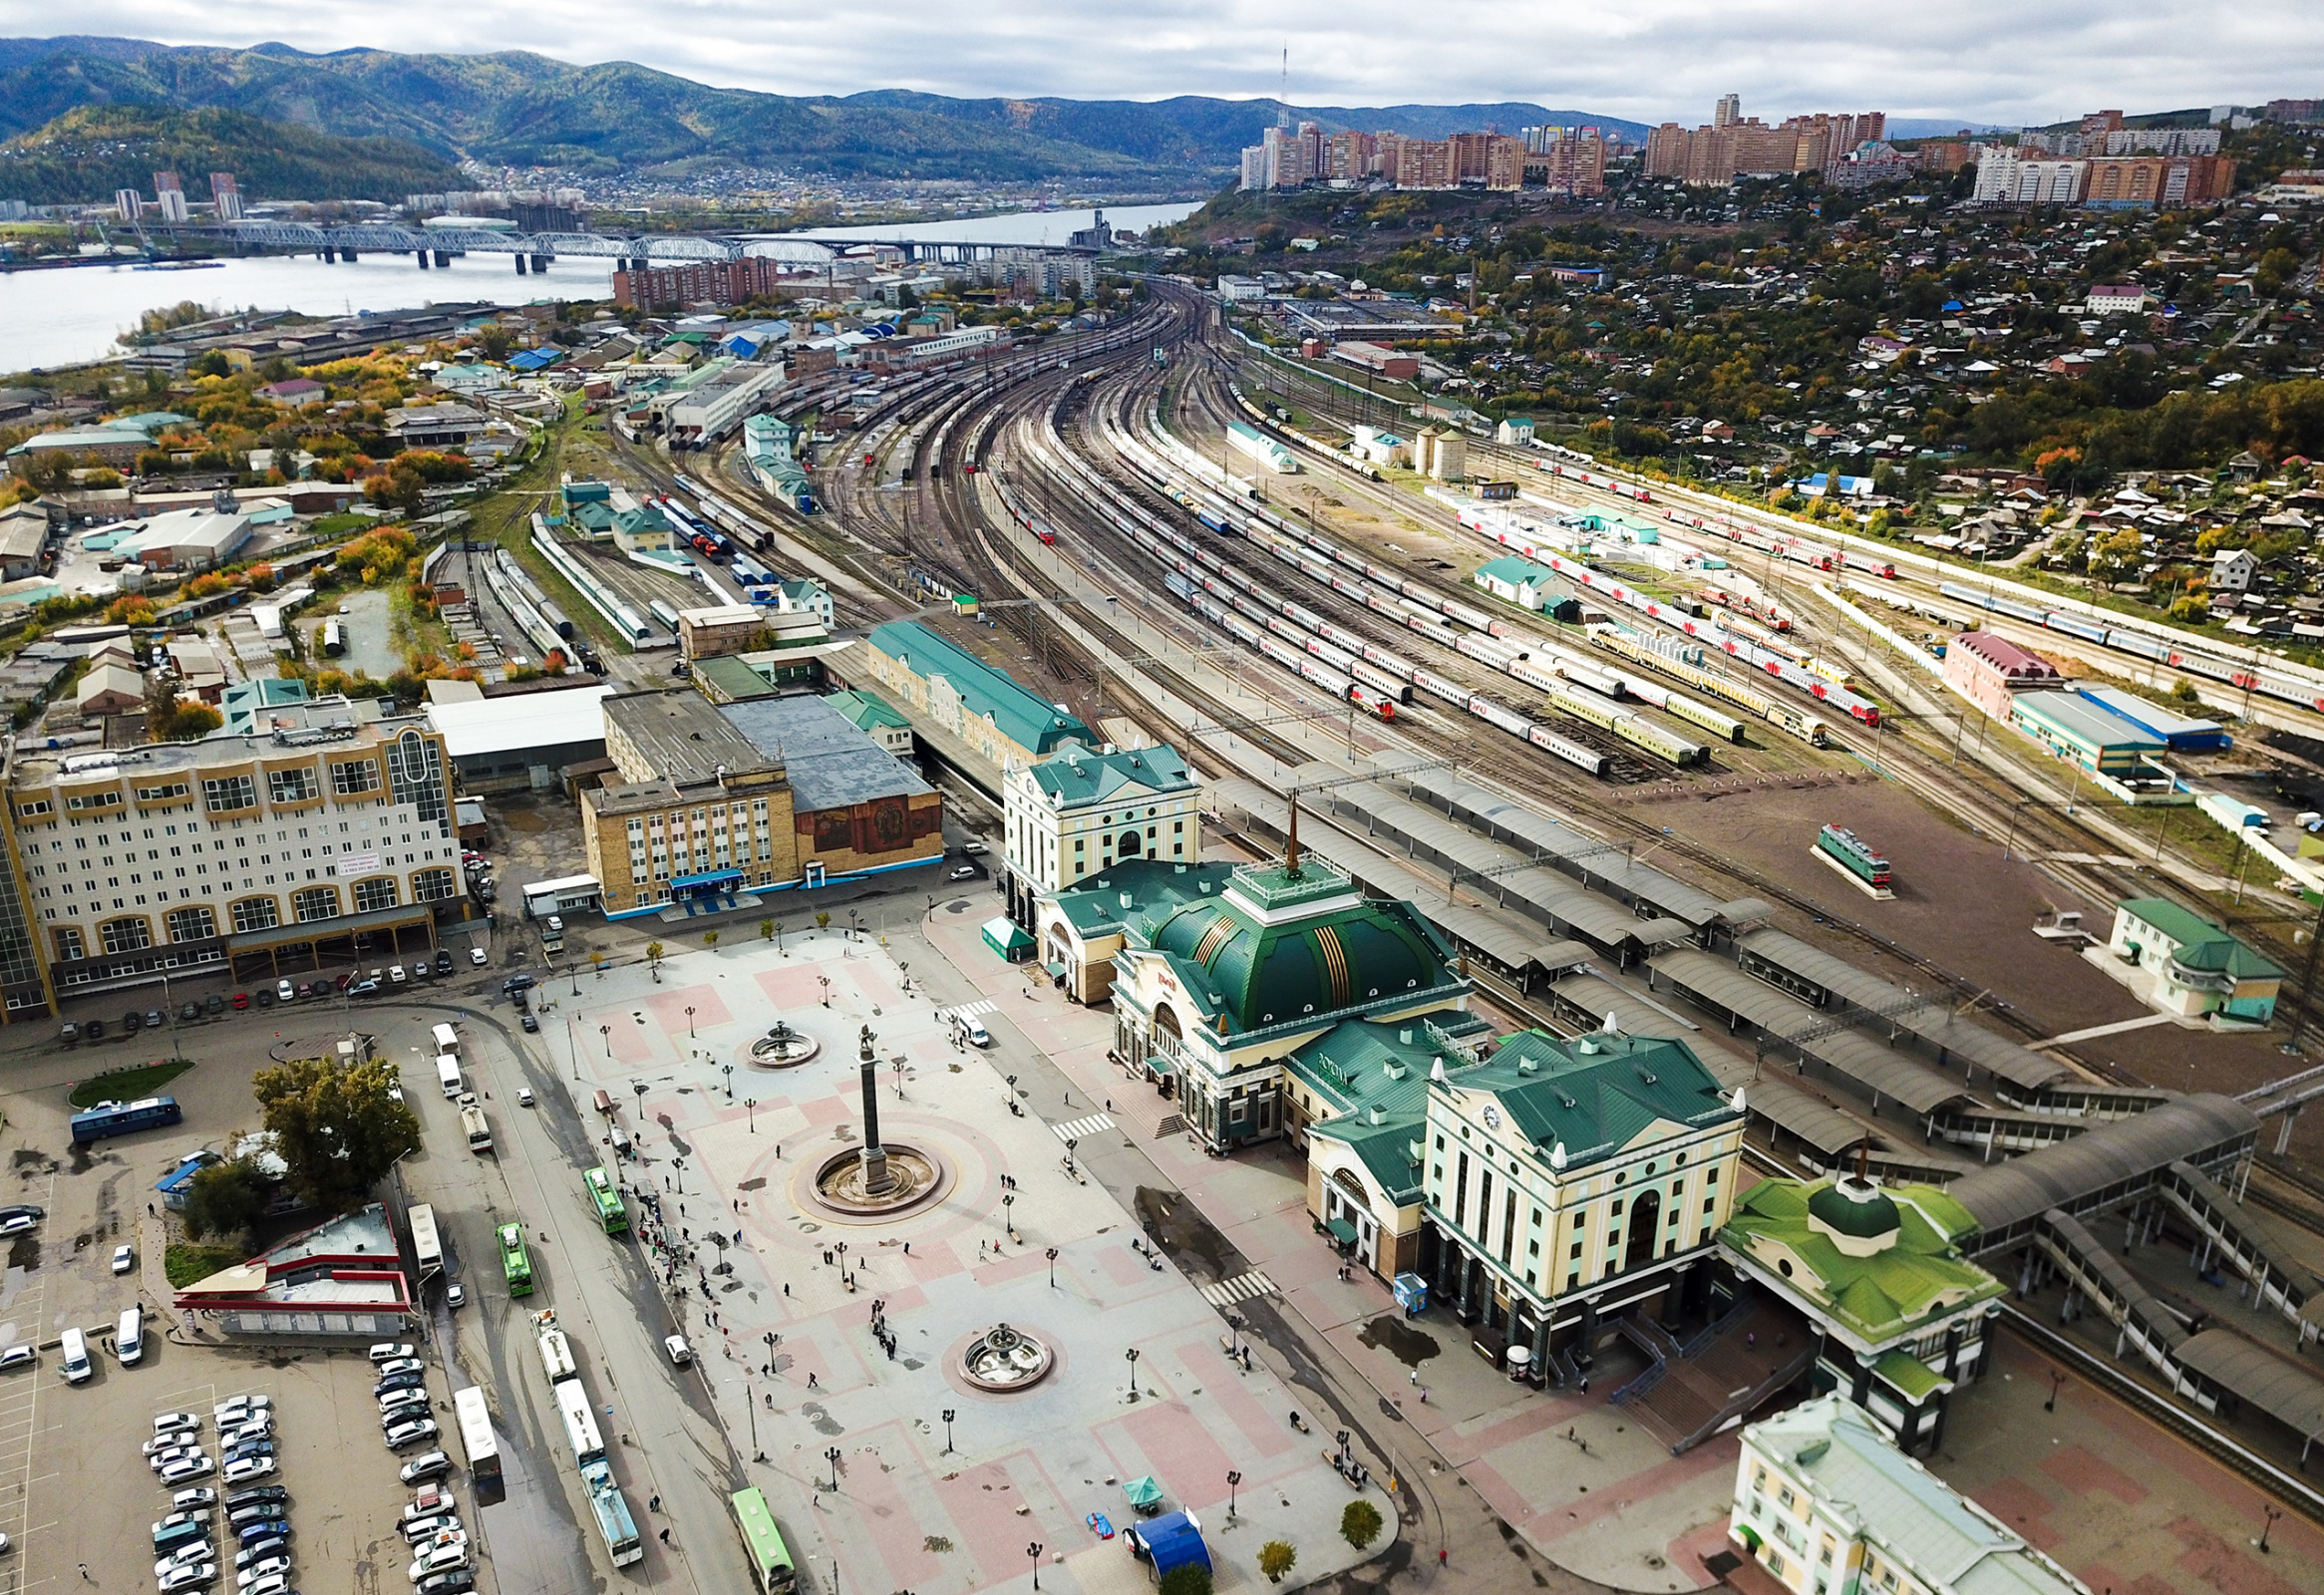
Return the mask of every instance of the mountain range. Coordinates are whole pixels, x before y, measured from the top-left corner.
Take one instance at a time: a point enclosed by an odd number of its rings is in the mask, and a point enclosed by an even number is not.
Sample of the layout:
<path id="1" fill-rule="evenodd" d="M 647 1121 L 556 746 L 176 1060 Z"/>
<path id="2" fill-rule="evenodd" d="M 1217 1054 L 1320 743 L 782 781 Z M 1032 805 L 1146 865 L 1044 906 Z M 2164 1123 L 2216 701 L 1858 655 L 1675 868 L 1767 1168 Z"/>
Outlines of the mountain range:
<path id="1" fill-rule="evenodd" d="M 468 56 L 353 49 L 318 55 L 271 43 L 248 49 L 168 46 L 137 39 L 78 37 L 0 40 L 0 139 L 27 135 L 69 111 L 104 105 L 229 111 L 338 137 L 406 141 L 444 160 L 612 173 L 764 166 L 835 175 L 1024 180 L 1053 177 L 1193 188 L 1210 186 L 1277 120 L 1278 103 L 1188 96 L 1156 102 L 953 98 L 896 90 L 805 98 L 714 87 L 625 62 L 578 66 L 521 51 Z M 1475 129 L 1591 123 L 1643 139 L 1642 125 L 1588 113 L 1506 103 L 1463 106 L 1291 107 L 1291 116 L 1332 130 L 1391 131 L 1432 138 Z"/>
<path id="2" fill-rule="evenodd" d="M 399 202 L 409 193 L 461 185 L 459 168 L 410 141 L 381 138 L 345 139 L 232 111 L 209 109 L 182 112 L 136 104 L 76 107 L 32 132 L 0 143 L 0 196 L 42 204 L 92 201 L 128 187 L 148 192 L 158 170 L 179 171 L 189 200 L 208 199 L 208 172 L 232 171 L 245 194 Z"/>

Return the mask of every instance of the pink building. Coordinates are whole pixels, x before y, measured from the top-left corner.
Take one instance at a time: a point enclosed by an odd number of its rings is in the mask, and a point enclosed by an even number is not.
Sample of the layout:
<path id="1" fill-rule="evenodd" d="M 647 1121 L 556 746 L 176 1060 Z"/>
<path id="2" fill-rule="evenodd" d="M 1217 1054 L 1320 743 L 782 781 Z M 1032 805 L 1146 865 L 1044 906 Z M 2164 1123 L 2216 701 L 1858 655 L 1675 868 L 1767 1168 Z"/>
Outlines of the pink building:
<path id="1" fill-rule="evenodd" d="M 2062 680 L 2057 670 L 2044 658 L 1998 635 L 1979 631 L 1960 634 L 1947 647 L 1942 675 L 1948 686 L 1992 717 L 2008 720 L 2014 693 L 2057 688 Z"/>

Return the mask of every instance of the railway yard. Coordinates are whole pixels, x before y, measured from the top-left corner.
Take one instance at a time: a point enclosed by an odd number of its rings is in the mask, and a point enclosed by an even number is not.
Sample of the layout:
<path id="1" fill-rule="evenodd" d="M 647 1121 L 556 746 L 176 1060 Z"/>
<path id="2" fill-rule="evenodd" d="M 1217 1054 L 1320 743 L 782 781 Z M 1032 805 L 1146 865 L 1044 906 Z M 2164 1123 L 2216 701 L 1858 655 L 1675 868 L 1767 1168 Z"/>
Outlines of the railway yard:
<path id="1" fill-rule="evenodd" d="M 2224 1218 L 2190 1273 L 2154 1242 L 2130 1260 L 2141 1296 L 2054 1236 L 2008 1314 L 2018 1361 L 2070 1369 L 2161 1444 L 2324 1523 L 2324 1495 L 2301 1478 L 2308 1440 L 2324 1436 L 2324 1383 L 2308 1372 L 2302 1307 L 2323 1298 L 2324 1116 L 2300 1114 L 2324 1078 L 2289 1047 L 2314 909 L 2197 814 L 2120 803 L 2015 732 L 1962 707 L 1910 641 L 1973 623 L 2079 662 L 2075 675 L 2165 696 L 2186 680 L 2243 744 L 2187 766 L 2207 786 L 2248 795 L 2324 779 L 2324 683 L 2288 665 L 2177 645 L 1901 552 L 1806 541 L 1785 526 L 1602 476 L 1572 461 L 1471 441 L 1470 474 L 1514 480 L 1523 496 L 1499 508 L 1356 463 L 1335 439 L 1379 418 L 1360 389 L 1255 356 L 1193 291 L 1162 281 L 1112 326 L 979 366 L 863 384 L 842 372 L 785 389 L 776 412 L 824 439 L 812 512 L 757 485 L 737 448 L 672 461 L 630 444 L 613 457 L 690 524 L 724 527 L 765 566 L 810 573 L 832 593 L 840 635 L 911 614 L 1090 723 L 1178 746 L 1206 783 L 1212 848 L 1270 851 L 1301 821 L 1301 840 L 1379 894 L 1414 899 L 1466 956 L 1481 1010 L 1502 1028 L 1621 1029 L 1680 1037 L 1754 1109 L 1753 1157 L 1768 1171 L 1859 1166 L 1898 1180 L 1971 1181 L 2012 1155 L 2168 1123 L 2181 1095 L 2255 1124 L 2261 1155 L 2244 1197 L 2269 1215 L 2264 1242 Z M 2289 971 L 2273 1029 L 2184 1026 L 2153 1013 L 2089 956 L 2121 901 L 2166 893 L 2195 902 Z M 2154 1301 L 2195 1342 L 2224 1334 L 2279 1378 L 2119 1353 Z M 612 610 L 720 600 L 637 562 L 592 553 Z M 1471 580 L 1480 564 L 1513 552 L 1542 569 L 1543 610 L 1498 600 Z M 1299 469 L 1261 472 L 1229 427 L 1263 430 Z"/>

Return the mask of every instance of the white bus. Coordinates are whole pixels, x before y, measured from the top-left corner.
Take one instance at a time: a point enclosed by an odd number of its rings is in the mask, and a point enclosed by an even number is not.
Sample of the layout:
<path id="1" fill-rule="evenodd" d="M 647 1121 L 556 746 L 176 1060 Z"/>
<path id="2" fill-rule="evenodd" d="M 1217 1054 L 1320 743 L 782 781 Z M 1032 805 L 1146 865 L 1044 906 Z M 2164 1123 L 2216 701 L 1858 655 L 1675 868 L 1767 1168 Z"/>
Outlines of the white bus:
<path id="1" fill-rule="evenodd" d="M 439 1023 L 433 1027 L 433 1037 L 436 1053 L 440 1056 L 458 1057 L 461 1051 L 459 1035 L 451 1024 Z"/>
<path id="2" fill-rule="evenodd" d="M 545 1376 L 553 1386 L 576 1378 L 578 1371 L 568 1338 L 557 1326 L 554 1310 L 545 1310 L 535 1315 L 535 1322 L 540 1326 L 537 1341 Z"/>
<path id="3" fill-rule="evenodd" d="M 522 887 L 524 913 L 528 918 L 541 919 L 596 906 L 601 897 L 602 885 L 594 876 L 579 875 L 528 883 Z"/>
<path id="4" fill-rule="evenodd" d="M 454 1404 L 468 1470 L 473 1481 L 498 1480 L 501 1475 L 500 1462 L 485 1392 L 480 1387 L 469 1387 L 454 1392 Z"/>
<path id="5" fill-rule="evenodd" d="M 444 1097 L 448 1100 L 457 1101 L 463 1094 L 465 1089 L 458 1061 L 452 1055 L 440 1055 L 436 1060 L 436 1067 Z"/>
<path id="6" fill-rule="evenodd" d="M 561 1381 L 554 1386 L 555 1399 L 570 1447 L 574 1453 L 576 1464 L 582 1467 L 605 1456 L 605 1448 L 591 1410 L 588 1397 L 579 1379 Z"/>
<path id="7" fill-rule="evenodd" d="M 407 1212 L 419 1273 L 423 1280 L 431 1273 L 441 1271 L 445 1261 L 432 1206 L 428 1204 L 413 1204 Z"/>

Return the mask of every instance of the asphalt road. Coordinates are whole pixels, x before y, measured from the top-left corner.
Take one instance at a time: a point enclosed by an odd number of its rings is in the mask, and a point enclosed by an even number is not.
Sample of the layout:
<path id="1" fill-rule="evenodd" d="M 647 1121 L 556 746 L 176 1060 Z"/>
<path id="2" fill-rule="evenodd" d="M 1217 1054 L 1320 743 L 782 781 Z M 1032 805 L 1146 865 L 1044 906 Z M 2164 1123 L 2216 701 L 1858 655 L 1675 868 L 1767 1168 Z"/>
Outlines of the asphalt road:
<path id="1" fill-rule="evenodd" d="M 707 1592 L 746 1588 L 749 1576 L 725 1504 L 740 1471 L 696 1374 L 671 1368 L 660 1346 L 671 1327 L 639 1241 L 605 1236 L 581 1195 L 579 1170 L 605 1160 L 593 1115 L 572 1101 L 550 1053 L 566 1041 L 553 1013 L 538 1036 L 522 1035 L 504 999 L 455 1009 L 414 1003 L 395 1010 L 411 1020 L 382 1037 L 406 1066 L 406 1095 L 423 1116 L 438 1167 L 466 1154 L 428 1059 L 404 1050 L 441 1018 L 458 1022 L 468 1046 L 463 1074 L 484 1099 L 497 1149 L 467 1172 L 428 1177 L 407 1164 L 412 1196 L 426 1200 L 438 1178 L 453 1194 L 439 1217 L 470 1293 L 470 1306 L 457 1316 L 452 1357 L 492 1390 L 508 1485 L 507 1505 L 483 1514 L 499 1595 L 559 1595 L 616 1581 Z M 572 1344 L 614 1466 L 646 1544 L 645 1561 L 615 1572 L 583 1498 L 534 1345 L 533 1313 L 552 1307 Z M 493 1231 L 514 1212 L 524 1224 L 537 1282 L 531 1296 L 511 1301 L 499 1276 Z M 537 1106 L 517 1107 L 517 1086 L 530 1086 Z M 645 1509 L 654 1494 L 665 1502 L 659 1515 Z"/>

